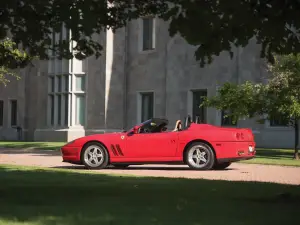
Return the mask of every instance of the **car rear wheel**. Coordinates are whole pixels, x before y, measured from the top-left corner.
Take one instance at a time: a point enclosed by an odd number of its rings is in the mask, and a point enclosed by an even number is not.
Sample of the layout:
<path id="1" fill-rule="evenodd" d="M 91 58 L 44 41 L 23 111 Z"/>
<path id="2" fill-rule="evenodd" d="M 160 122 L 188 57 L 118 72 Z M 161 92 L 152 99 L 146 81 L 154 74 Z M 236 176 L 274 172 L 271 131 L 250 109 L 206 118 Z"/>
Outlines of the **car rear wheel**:
<path id="1" fill-rule="evenodd" d="M 215 164 L 215 157 L 213 149 L 208 145 L 206 143 L 200 142 L 196 142 L 190 145 L 185 153 L 185 160 L 189 167 L 195 170 L 208 170 L 212 169 L 214 164 Z"/>
<path id="2" fill-rule="evenodd" d="M 105 168 L 108 164 L 109 160 L 109 157 L 107 151 L 101 144 L 93 142 L 85 146 L 83 150 L 82 149 L 81 159 L 84 165 L 89 169 L 101 169 Z"/>
<path id="3" fill-rule="evenodd" d="M 231 165 L 231 162 L 224 162 L 222 163 L 216 163 L 213 168 L 213 169 L 217 170 L 221 170 L 225 169 Z"/>

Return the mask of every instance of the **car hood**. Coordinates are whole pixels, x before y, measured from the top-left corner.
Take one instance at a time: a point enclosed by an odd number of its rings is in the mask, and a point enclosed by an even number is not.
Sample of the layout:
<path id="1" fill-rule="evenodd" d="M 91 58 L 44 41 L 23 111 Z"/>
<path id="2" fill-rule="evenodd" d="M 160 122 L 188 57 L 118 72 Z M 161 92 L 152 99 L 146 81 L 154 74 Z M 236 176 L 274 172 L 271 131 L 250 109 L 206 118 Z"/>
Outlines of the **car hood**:
<path id="1" fill-rule="evenodd" d="M 109 137 L 120 136 L 122 134 L 126 135 L 124 134 L 126 133 L 120 132 L 113 132 L 111 133 L 103 133 L 95 134 L 87 135 L 86 138 L 90 138 L 99 137 L 104 138 Z"/>

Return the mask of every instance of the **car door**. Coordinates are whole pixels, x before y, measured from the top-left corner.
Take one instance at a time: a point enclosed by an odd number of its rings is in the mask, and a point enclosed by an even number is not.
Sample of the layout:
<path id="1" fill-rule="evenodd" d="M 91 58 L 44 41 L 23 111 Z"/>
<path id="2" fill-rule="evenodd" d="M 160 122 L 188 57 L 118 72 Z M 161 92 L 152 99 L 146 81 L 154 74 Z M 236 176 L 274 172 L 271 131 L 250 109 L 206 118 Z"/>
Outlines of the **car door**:
<path id="1" fill-rule="evenodd" d="M 127 137 L 126 142 L 126 149 L 131 152 L 131 156 L 132 154 L 136 158 L 154 159 L 153 160 L 160 158 L 175 157 L 176 152 L 178 143 L 178 132 L 162 132 L 158 133 L 140 133 L 131 135 Z"/>

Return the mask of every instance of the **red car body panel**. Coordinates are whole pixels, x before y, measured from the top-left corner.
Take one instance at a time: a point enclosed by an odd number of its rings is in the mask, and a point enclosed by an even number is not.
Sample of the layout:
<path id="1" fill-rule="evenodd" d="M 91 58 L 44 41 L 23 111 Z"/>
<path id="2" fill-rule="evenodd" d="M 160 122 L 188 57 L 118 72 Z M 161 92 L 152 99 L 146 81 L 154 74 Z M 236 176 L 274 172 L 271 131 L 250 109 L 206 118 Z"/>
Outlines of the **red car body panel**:
<path id="1" fill-rule="evenodd" d="M 96 134 L 79 138 L 63 146 L 61 150 L 63 161 L 81 165 L 81 152 L 85 144 L 93 141 L 100 142 L 108 151 L 110 159 L 110 163 L 153 163 L 176 162 L 183 162 L 184 151 L 188 144 L 195 141 L 203 141 L 209 143 L 215 152 L 216 158 L 218 162 L 231 162 L 253 158 L 256 155 L 254 138 L 251 129 L 233 128 L 229 128 L 219 127 L 207 124 L 199 124 L 191 123 L 188 129 L 175 132 L 171 131 L 155 133 L 143 133 L 133 134 L 129 132 L 119 133 Z M 248 150 L 253 147 L 253 151 Z"/>

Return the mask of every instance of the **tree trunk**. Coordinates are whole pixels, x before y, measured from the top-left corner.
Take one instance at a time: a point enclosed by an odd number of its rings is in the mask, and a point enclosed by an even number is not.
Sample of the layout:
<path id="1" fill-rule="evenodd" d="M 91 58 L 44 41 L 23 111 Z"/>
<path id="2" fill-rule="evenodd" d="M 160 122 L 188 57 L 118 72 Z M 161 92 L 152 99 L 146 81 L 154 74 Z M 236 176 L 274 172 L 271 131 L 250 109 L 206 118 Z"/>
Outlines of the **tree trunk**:
<path id="1" fill-rule="evenodd" d="M 299 160 L 298 148 L 299 140 L 299 128 L 298 119 L 295 119 L 294 130 L 295 136 L 295 140 L 294 151 L 295 149 L 294 155 L 294 159 Z"/>

